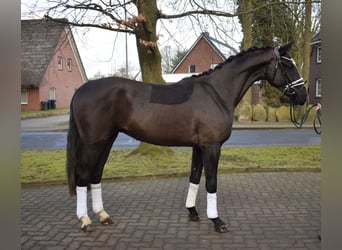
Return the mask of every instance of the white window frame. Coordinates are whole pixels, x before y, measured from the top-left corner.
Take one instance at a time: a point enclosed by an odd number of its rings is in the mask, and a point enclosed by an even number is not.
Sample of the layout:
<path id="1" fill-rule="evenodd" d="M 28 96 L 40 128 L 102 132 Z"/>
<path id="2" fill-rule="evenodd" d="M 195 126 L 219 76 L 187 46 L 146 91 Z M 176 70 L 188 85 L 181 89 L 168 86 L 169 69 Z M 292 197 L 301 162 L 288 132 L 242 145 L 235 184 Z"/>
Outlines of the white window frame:
<path id="1" fill-rule="evenodd" d="M 60 56 L 58 56 L 57 61 L 57 69 L 59 70 L 63 70 L 63 58 Z"/>
<path id="2" fill-rule="evenodd" d="M 317 63 L 321 63 L 321 46 L 318 46 L 316 49 L 316 61 Z"/>
<path id="3" fill-rule="evenodd" d="M 21 89 L 21 104 L 28 104 L 28 98 L 27 89 Z"/>
<path id="4" fill-rule="evenodd" d="M 316 86 L 315 91 L 316 97 L 321 97 L 321 79 L 319 78 L 315 80 L 315 88 Z"/>
<path id="5" fill-rule="evenodd" d="M 190 72 L 188 73 L 195 73 L 196 71 L 196 65 L 194 64 L 190 64 L 189 67 L 188 71 Z M 191 70 L 193 66 L 194 71 L 191 71 Z"/>
<path id="6" fill-rule="evenodd" d="M 56 88 L 52 87 L 49 89 L 49 100 L 56 100 Z"/>

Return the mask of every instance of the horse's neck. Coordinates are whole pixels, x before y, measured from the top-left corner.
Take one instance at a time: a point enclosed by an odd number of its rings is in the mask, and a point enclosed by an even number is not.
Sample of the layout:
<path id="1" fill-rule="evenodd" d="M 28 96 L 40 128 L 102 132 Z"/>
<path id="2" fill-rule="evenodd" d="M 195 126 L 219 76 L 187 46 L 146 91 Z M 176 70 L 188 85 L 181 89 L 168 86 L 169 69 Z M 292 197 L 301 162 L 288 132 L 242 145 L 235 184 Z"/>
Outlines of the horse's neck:
<path id="1" fill-rule="evenodd" d="M 233 82 L 235 87 L 234 91 L 236 94 L 234 100 L 234 106 L 235 106 L 240 102 L 247 91 L 253 84 L 255 82 L 261 79 L 263 74 L 263 70 L 254 70 L 256 71 L 242 73 L 238 74 L 237 80 Z"/>
<path id="2" fill-rule="evenodd" d="M 248 60 L 242 57 L 232 61 L 223 66 L 217 73 L 219 78 L 222 79 L 218 85 L 218 92 L 222 95 L 225 100 L 229 100 L 233 101 L 234 107 L 239 103 L 244 95 L 254 82 L 263 79 L 266 64 L 269 62 L 269 58 L 260 56 L 258 57 L 256 56 Z"/>

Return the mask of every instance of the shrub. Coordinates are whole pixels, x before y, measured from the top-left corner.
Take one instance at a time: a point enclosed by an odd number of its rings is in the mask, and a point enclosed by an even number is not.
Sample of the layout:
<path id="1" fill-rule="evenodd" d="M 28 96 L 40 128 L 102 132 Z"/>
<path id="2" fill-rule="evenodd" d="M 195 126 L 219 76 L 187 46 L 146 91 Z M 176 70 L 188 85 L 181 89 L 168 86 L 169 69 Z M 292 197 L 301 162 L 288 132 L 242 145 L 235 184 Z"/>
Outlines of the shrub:
<path id="1" fill-rule="evenodd" d="M 253 111 L 252 111 L 253 113 L 252 118 L 253 116 L 253 121 L 266 121 L 266 117 L 267 117 L 265 108 L 260 104 L 258 104 L 253 107 Z"/>
<path id="2" fill-rule="evenodd" d="M 276 121 L 281 122 L 285 122 L 290 121 L 290 110 L 289 106 L 279 106 L 281 107 L 277 108 L 276 113 Z"/>
<path id="3" fill-rule="evenodd" d="M 267 109 L 267 121 L 272 122 L 276 122 L 277 118 L 276 120 L 276 108 L 268 106 Z"/>
<path id="4" fill-rule="evenodd" d="M 247 102 L 243 102 L 239 108 L 238 111 L 238 117 L 239 121 L 249 121 L 251 119 L 252 111 L 252 106 Z"/>

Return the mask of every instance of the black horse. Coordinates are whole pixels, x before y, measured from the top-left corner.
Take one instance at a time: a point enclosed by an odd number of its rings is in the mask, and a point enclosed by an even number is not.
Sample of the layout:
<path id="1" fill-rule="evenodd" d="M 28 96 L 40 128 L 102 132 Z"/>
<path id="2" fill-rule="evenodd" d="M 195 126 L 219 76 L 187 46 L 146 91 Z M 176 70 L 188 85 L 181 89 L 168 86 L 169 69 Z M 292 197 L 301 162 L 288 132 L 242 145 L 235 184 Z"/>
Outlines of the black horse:
<path id="1" fill-rule="evenodd" d="M 190 220 L 198 220 L 198 214 L 195 208 L 197 193 L 203 168 L 205 173 L 207 196 L 207 216 L 214 222 L 215 230 L 219 232 L 227 232 L 228 228 L 218 215 L 216 194 L 217 188 L 217 172 L 221 146 L 231 135 L 234 109 L 250 86 L 257 80 L 267 80 L 275 87 L 283 91 L 295 104 L 302 105 L 306 102 L 307 93 L 304 86 L 304 82 L 288 52 L 292 44 L 279 47 L 251 48 L 227 59 L 224 63 L 220 64 L 213 69 L 196 76 L 186 78 L 172 85 L 148 84 L 127 79 L 112 77 L 90 81 L 85 84 L 74 94 L 70 108 L 70 123 L 67 148 L 67 167 L 68 181 L 71 195 L 77 194 L 77 215 L 82 223 L 81 229 L 85 231 L 89 230 L 91 221 L 87 213 L 87 189 L 91 190 L 93 211 L 99 215 L 101 224 L 109 224 L 113 223 L 103 208 L 101 182 L 104 165 L 107 159 L 113 143 L 119 132 L 125 133 L 141 141 L 164 146 L 186 146 L 193 147 L 189 189 L 186 203 L 189 213 Z"/>

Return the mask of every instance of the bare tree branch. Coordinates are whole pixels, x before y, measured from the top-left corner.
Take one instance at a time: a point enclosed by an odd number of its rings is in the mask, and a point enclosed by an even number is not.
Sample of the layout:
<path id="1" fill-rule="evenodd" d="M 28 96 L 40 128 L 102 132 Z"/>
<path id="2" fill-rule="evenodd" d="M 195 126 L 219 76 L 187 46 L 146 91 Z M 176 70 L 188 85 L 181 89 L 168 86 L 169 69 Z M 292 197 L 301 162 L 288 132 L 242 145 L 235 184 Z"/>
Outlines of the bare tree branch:
<path id="1" fill-rule="evenodd" d="M 46 19 L 60 23 L 68 24 L 73 26 L 80 27 L 93 27 L 111 31 L 122 32 L 131 34 L 135 34 L 136 33 L 132 30 L 130 30 L 122 28 L 115 28 L 108 24 L 99 24 L 83 23 L 68 21 L 63 19 L 59 19 L 53 18 L 47 15 L 45 15 L 44 18 L 46 18 Z"/>
<path id="2" fill-rule="evenodd" d="M 272 6 L 272 5 L 285 4 L 284 2 L 274 2 L 266 3 L 250 10 L 240 12 L 232 13 L 221 11 L 205 9 L 204 8 L 200 6 L 195 2 L 195 4 L 201 9 L 197 10 L 187 11 L 182 13 L 176 14 L 172 14 L 168 15 L 164 13 L 159 17 L 161 18 L 172 19 L 184 17 L 191 15 L 211 15 L 229 17 L 234 17 L 242 15 L 244 15 L 259 11 L 260 9 Z M 321 0 L 313 0 L 312 3 L 321 3 Z M 298 4 L 298 2 L 286 2 L 286 4 L 293 3 Z M 302 1 L 305 2 L 307 1 Z"/>

